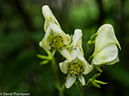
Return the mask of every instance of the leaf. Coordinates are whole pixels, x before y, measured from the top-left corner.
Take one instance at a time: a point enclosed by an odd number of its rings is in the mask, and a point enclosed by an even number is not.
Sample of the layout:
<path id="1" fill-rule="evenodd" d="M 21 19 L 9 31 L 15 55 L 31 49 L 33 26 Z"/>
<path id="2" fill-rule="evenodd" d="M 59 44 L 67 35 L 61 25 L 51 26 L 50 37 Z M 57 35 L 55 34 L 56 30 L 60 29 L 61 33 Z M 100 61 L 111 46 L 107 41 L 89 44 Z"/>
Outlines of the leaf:
<path id="1" fill-rule="evenodd" d="M 48 64 L 49 60 L 45 60 L 41 62 L 40 61 L 40 65 Z"/>
<path id="2" fill-rule="evenodd" d="M 47 56 L 41 55 L 38 54 L 37 56 L 42 59 L 51 59 Z"/>

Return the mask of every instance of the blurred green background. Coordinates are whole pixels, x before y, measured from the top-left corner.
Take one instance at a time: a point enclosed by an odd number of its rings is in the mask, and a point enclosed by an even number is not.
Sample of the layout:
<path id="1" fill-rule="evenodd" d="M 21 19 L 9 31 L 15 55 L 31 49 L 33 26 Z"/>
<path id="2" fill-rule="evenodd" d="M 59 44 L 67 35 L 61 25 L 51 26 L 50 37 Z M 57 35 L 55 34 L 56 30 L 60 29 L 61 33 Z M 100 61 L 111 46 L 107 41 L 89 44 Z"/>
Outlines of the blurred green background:
<path id="1" fill-rule="evenodd" d="M 85 88 L 84 89 L 85 96 L 129 96 L 129 50 L 129 6 L 129 0 L 0 0 L 0 92 L 11 92 L 28 93 L 32 94 L 29 96 L 58 96 L 58 91 L 55 87 L 55 77 L 53 71 L 51 67 L 51 62 L 50 64 L 42 65 L 38 64 L 43 60 L 37 57 L 37 54 L 47 55 L 43 49 L 39 47 L 39 43 L 42 39 L 44 35 L 44 19 L 42 15 L 42 9 L 41 11 L 42 6 L 46 4 L 50 6 L 50 7 L 65 33 L 73 34 L 75 29 L 78 28 L 82 29 L 83 33 L 83 44 L 84 52 L 86 52 L 87 42 L 91 35 L 95 33 L 100 26 L 105 23 L 109 23 L 113 25 L 115 32 L 117 38 L 121 45 L 122 49 L 119 53 L 120 62 L 112 66 L 106 66 L 102 68 L 104 71 L 98 79 L 109 83 L 106 85 L 102 85 L 101 88 L 95 88 L 92 86 Z M 65 96 L 80 96 L 76 87 L 72 86 L 69 90 L 66 88 L 64 92 Z M 55 57 L 57 65 L 64 60 L 58 52 L 56 52 Z M 64 76 L 67 77 L 59 70 L 60 79 L 62 83 L 65 82 Z M 85 75 L 86 81 L 91 76 L 98 71 L 95 70 L 86 76 Z"/>

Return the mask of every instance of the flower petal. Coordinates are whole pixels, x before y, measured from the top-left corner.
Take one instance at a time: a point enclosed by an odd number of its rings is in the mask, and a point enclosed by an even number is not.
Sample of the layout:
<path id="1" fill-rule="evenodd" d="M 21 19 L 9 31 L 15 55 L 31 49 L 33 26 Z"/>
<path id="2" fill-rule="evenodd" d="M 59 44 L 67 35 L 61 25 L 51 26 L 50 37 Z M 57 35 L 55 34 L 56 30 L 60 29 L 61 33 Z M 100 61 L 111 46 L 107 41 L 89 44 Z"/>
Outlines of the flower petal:
<path id="1" fill-rule="evenodd" d="M 50 26 L 53 31 L 55 34 L 56 35 L 61 35 L 62 39 L 63 39 L 63 43 L 66 45 L 68 45 L 70 43 L 71 39 L 69 35 L 64 33 L 62 29 L 60 27 L 53 23 L 50 23 Z"/>
<path id="2" fill-rule="evenodd" d="M 87 74 L 93 70 L 93 68 L 91 64 L 90 66 L 83 56 L 81 51 L 80 50 L 78 46 L 76 49 L 71 52 L 73 58 L 75 62 L 78 61 L 78 63 L 83 65 L 84 70 L 83 74 Z"/>
<path id="3" fill-rule="evenodd" d="M 82 32 L 81 29 L 76 29 L 74 32 L 73 39 L 74 45 L 77 45 L 75 43 L 80 42 L 81 43 L 82 36 Z"/>
<path id="4" fill-rule="evenodd" d="M 103 25 L 99 28 L 97 32 L 98 34 L 97 38 L 96 36 L 95 45 L 95 51 L 97 51 L 101 50 L 106 46 L 107 46 L 108 43 L 112 43 L 117 44 L 120 49 L 121 49 L 120 45 L 117 39 L 116 38 L 113 27 L 111 27 L 113 26 L 109 24 L 105 24 Z"/>
<path id="5" fill-rule="evenodd" d="M 83 76 L 81 74 L 80 76 L 79 74 L 78 79 L 81 83 L 83 85 L 85 85 L 85 80 Z"/>
<path id="6" fill-rule="evenodd" d="M 72 58 L 72 57 L 69 51 L 64 47 L 63 47 L 58 50 L 63 56 L 69 60 L 73 59 Z"/>
<path id="7" fill-rule="evenodd" d="M 45 32 L 46 32 L 50 24 L 51 23 L 47 20 L 45 20 L 44 27 Z"/>
<path id="8" fill-rule="evenodd" d="M 83 74 L 85 74 L 85 75 L 92 71 L 93 70 L 93 66 L 88 63 L 85 59 L 80 59 L 79 63 L 83 65 L 84 70 Z"/>
<path id="9" fill-rule="evenodd" d="M 69 64 L 70 64 L 74 61 L 71 59 L 72 60 L 67 60 L 67 59 L 63 62 L 59 63 L 59 66 L 62 72 L 65 74 L 67 73 Z"/>
<path id="10" fill-rule="evenodd" d="M 53 37 L 52 32 L 51 34 L 51 30 L 52 29 L 48 28 L 46 33 L 44 37 L 41 42 L 39 42 L 40 47 L 44 48 L 46 50 L 50 50 L 51 48 L 49 44 L 51 44 Z"/>
<path id="11" fill-rule="evenodd" d="M 48 5 L 44 5 L 42 8 L 42 11 L 44 18 L 50 22 L 52 22 L 58 25 L 59 27 L 60 25 L 55 17 L 50 9 Z"/>
<path id="12" fill-rule="evenodd" d="M 71 54 L 74 60 L 76 57 L 79 57 L 79 59 L 84 59 L 83 55 L 79 48 L 79 46 L 77 46 L 76 49 L 73 50 L 72 49 Z"/>
<path id="13" fill-rule="evenodd" d="M 106 65 L 112 65 L 120 61 L 119 60 L 118 56 L 117 55 L 116 59 L 115 59 L 112 61 L 107 63 Z"/>
<path id="14" fill-rule="evenodd" d="M 57 50 L 52 50 L 51 55 L 51 57 L 53 57 L 56 51 Z"/>
<path id="15" fill-rule="evenodd" d="M 82 33 L 81 29 L 77 29 L 74 31 L 73 40 L 70 46 L 69 50 L 71 51 L 77 47 L 78 45 L 81 51 L 83 55 L 84 53 L 82 47 Z"/>
<path id="16" fill-rule="evenodd" d="M 60 64 L 59 62 L 59 66 L 61 70 L 64 74 L 66 74 L 68 69 L 68 64 L 65 62 L 61 62 Z"/>
<path id="17" fill-rule="evenodd" d="M 68 74 L 65 85 L 67 87 L 65 88 L 70 88 L 72 86 L 76 79 L 76 76 L 71 76 L 71 74 Z"/>
<path id="18" fill-rule="evenodd" d="M 107 45 L 104 49 L 100 51 L 95 53 L 94 56 L 93 60 L 93 64 L 98 65 L 105 64 L 109 62 L 113 61 L 117 58 L 118 54 L 118 50 L 116 45 L 112 43 L 111 43 Z M 111 62 L 110 64 L 112 64 Z"/>
<path id="19" fill-rule="evenodd" d="M 81 64 L 83 65 L 84 68 L 84 70 L 83 74 L 85 74 L 85 75 L 89 73 L 93 70 L 94 67 L 91 65 L 90 65 L 86 62 Z"/>

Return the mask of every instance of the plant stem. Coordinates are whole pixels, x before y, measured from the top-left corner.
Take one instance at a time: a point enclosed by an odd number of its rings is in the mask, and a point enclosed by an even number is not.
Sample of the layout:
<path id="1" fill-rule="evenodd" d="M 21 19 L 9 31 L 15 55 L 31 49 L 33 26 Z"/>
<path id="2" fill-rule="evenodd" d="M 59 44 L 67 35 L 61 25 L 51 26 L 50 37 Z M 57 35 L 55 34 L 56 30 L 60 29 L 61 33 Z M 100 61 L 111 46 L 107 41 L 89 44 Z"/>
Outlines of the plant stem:
<path id="1" fill-rule="evenodd" d="M 56 86 L 59 91 L 61 87 L 61 86 L 58 74 L 58 68 L 55 61 L 54 56 L 51 61 L 53 70 L 56 80 Z"/>
<path id="2" fill-rule="evenodd" d="M 91 49 L 91 45 L 88 43 L 87 42 L 87 46 L 86 57 L 85 55 L 86 59 L 88 59 Z"/>
<path id="3" fill-rule="evenodd" d="M 56 80 L 56 87 L 59 91 L 59 96 L 64 96 L 63 91 L 64 93 L 65 87 L 64 83 L 62 86 L 61 86 L 58 73 L 58 68 L 56 64 L 56 62 L 54 58 L 54 56 L 51 60 L 53 70 Z"/>
<path id="4" fill-rule="evenodd" d="M 64 96 L 63 91 L 64 93 L 65 88 L 65 84 L 63 84 L 59 92 L 59 96 Z"/>
<path id="5" fill-rule="evenodd" d="M 82 88 L 79 83 L 80 82 L 77 83 L 78 85 L 80 96 L 84 96 L 84 94 Z"/>
<path id="6" fill-rule="evenodd" d="M 86 59 L 88 59 L 88 57 L 89 57 L 92 45 L 95 43 L 95 39 L 98 34 L 99 33 L 97 33 L 93 34 L 90 38 L 90 39 L 87 43 L 87 50 L 86 55 Z M 90 59 L 92 59 L 91 56 Z"/>

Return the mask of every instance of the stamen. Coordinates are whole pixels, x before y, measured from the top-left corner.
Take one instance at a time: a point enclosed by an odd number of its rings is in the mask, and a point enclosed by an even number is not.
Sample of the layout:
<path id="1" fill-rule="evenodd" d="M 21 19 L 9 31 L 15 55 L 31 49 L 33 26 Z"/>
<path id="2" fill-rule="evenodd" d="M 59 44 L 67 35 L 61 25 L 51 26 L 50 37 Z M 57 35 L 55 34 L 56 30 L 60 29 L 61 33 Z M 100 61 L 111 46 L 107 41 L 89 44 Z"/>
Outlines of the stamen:
<path id="1" fill-rule="evenodd" d="M 63 47 L 64 45 L 62 37 L 59 35 L 58 35 L 54 37 L 51 44 L 48 45 L 50 45 L 52 50 L 57 49 L 59 49 Z"/>
<path id="2" fill-rule="evenodd" d="M 77 76 L 83 73 L 84 71 L 83 65 L 82 65 L 77 62 L 75 62 L 71 64 L 68 66 L 68 73 L 71 73 L 71 75 Z"/>

